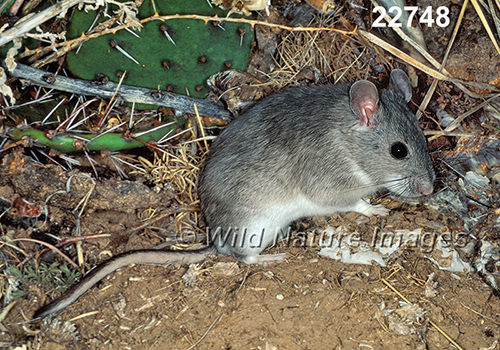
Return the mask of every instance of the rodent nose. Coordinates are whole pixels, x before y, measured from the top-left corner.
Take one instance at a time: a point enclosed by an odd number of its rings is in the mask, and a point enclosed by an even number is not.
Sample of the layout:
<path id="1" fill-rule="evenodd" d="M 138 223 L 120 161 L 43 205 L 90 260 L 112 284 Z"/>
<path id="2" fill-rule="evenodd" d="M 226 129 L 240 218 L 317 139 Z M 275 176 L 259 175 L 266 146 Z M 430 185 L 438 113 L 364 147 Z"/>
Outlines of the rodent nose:
<path id="1" fill-rule="evenodd" d="M 433 184 L 431 183 L 420 183 L 419 186 L 419 193 L 422 195 L 428 195 L 432 194 L 433 190 Z"/>

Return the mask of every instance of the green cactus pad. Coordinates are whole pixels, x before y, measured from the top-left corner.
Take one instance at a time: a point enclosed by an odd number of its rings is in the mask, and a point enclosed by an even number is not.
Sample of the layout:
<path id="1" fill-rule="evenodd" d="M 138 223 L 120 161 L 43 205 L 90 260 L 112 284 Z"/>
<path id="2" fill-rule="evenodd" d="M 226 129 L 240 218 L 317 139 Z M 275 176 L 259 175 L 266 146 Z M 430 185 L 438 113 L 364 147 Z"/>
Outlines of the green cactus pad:
<path id="1" fill-rule="evenodd" d="M 141 31 L 136 31 L 140 38 L 136 37 L 124 30 L 87 41 L 82 46 L 78 53 L 72 51 L 67 57 L 67 67 L 74 74 L 82 79 L 93 80 L 100 74 L 107 76 L 111 81 L 118 82 L 120 74 L 126 70 L 126 74 L 123 84 L 170 91 L 181 94 L 186 94 L 186 87 L 192 97 L 205 98 L 208 92 L 206 81 L 209 76 L 228 68 L 244 70 L 247 65 L 254 37 L 250 26 L 243 23 L 220 22 L 223 29 L 210 22 L 206 24 L 203 20 L 185 19 L 175 19 L 164 22 L 154 21 L 146 23 Z M 177 0 L 159 1 L 155 0 L 156 10 L 159 15 L 190 14 L 225 17 L 227 12 L 214 7 L 210 7 L 207 0 Z M 95 18 L 96 12 L 75 11 L 68 33 L 68 37 L 75 38 L 88 30 Z M 144 18 L 154 15 L 152 0 L 146 0 L 140 8 L 138 18 Z M 109 44 L 113 41 L 140 63 L 135 63 Z M 175 46 L 160 29 L 162 25 L 166 27 L 168 33 L 175 42 Z"/>
<path id="2" fill-rule="evenodd" d="M 173 134 L 179 125 L 175 123 L 168 123 L 163 127 L 137 137 L 137 139 L 125 139 L 121 133 L 91 134 L 77 134 L 65 133 L 55 134 L 49 137 L 46 132 L 30 128 L 20 129 L 14 128 L 9 131 L 9 135 L 13 141 L 18 141 L 24 138 L 28 138 L 34 145 L 42 147 L 44 146 L 63 153 L 67 153 L 81 151 L 83 146 L 90 151 L 96 151 L 107 150 L 112 152 L 135 148 L 144 147 L 144 143 L 153 142 L 157 142 L 167 134 Z M 78 147 L 77 144 L 78 140 L 82 141 Z"/>

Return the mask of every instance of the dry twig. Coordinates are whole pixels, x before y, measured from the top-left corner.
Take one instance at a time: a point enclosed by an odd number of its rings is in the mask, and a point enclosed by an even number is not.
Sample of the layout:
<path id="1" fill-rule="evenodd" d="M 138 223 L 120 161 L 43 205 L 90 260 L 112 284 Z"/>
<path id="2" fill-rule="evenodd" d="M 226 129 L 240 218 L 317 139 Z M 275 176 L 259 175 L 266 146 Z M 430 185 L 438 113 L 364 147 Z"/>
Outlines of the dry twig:
<path id="1" fill-rule="evenodd" d="M 194 104 L 196 103 L 199 113 L 206 116 L 211 116 L 218 117 L 227 121 L 229 117 L 229 112 L 225 111 L 220 105 L 215 105 L 206 101 L 168 92 L 148 89 L 144 88 L 121 85 L 118 90 L 118 94 L 123 101 L 156 105 L 170 107 L 183 112 L 195 114 Z M 115 94 L 118 85 L 112 82 L 108 82 L 104 84 L 75 79 L 71 79 L 60 75 L 54 78 L 54 74 L 21 64 L 17 64 L 16 68 L 9 73 L 13 76 L 22 79 L 26 79 L 31 81 L 35 85 L 82 95 L 98 96 L 102 98 L 110 98 Z M 0 62 L 5 67 L 5 61 Z"/>

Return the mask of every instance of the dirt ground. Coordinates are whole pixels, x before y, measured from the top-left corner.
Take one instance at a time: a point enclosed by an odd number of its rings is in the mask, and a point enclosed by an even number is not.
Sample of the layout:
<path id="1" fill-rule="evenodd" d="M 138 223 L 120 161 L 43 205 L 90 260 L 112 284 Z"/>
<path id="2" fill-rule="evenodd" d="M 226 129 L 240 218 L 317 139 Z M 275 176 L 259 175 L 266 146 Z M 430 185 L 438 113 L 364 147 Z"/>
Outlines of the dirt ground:
<path id="1" fill-rule="evenodd" d="M 2 332 L 0 341 L 26 345 L 28 349 L 187 349 L 191 347 L 202 349 L 448 349 L 455 348 L 439 329 L 463 349 L 494 349 L 500 333 L 500 300 L 476 274 L 452 273 L 440 270 L 421 254 L 420 248 L 407 249 L 385 267 L 346 264 L 316 255 L 319 247 L 316 243 L 301 247 L 292 240 L 272 248 L 270 252 L 289 252 L 291 257 L 283 263 L 268 267 L 244 265 L 227 256 L 213 256 L 201 264 L 192 267 L 142 265 L 127 267 L 107 277 L 75 303 L 49 321 L 27 323 L 35 310 L 59 294 L 34 283 L 26 283 L 27 294 L 12 308 L 3 323 L 10 332 Z M 118 252 L 155 246 L 162 243 L 172 229 L 170 218 L 160 224 L 166 231 L 149 230 L 130 234 L 130 228 L 141 225 L 137 215 L 130 215 L 132 203 L 139 203 L 137 207 L 162 201 L 167 204 L 161 209 L 169 211 L 169 190 L 153 193 L 144 184 L 115 178 L 99 180 L 81 220 L 82 234 L 109 233 L 109 237 L 84 241 L 83 248 L 88 268 Z M 295 229 L 302 232 L 327 226 L 344 226 L 350 232 L 357 231 L 368 242 L 374 229 L 411 229 L 444 225 L 453 233 L 460 231 L 463 225 L 461 219 L 434 212 L 422 206 L 398 205 L 387 218 L 369 218 L 356 214 L 346 214 L 297 222 Z M 27 158 L 19 157 L 17 163 L 20 167 L 8 176 L 4 172 L 1 178 L 0 197 L 6 197 L 16 193 L 41 205 L 51 193 L 64 188 L 72 172 L 65 172 L 56 166 L 35 164 Z M 49 201 L 50 222 L 54 226 L 69 221 L 69 208 L 74 208 L 91 184 L 87 177 L 74 177 L 72 193 Z M 434 273 L 435 293 L 428 294 L 428 276 Z M 16 238 L 27 237 L 33 230 L 29 228 L 17 232 Z M 21 242 L 21 246 L 28 251 L 36 247 L 30 242 Z M 410 301 L 412 305 L 405 305 L 392 288 Z M 4 164 L 13 164 L 15 155 L 4 158 Z M 50 253 L 42 258 L 51 261 L 55 258 Z M 41 224 L 43 214 L 35 225 Z"/>

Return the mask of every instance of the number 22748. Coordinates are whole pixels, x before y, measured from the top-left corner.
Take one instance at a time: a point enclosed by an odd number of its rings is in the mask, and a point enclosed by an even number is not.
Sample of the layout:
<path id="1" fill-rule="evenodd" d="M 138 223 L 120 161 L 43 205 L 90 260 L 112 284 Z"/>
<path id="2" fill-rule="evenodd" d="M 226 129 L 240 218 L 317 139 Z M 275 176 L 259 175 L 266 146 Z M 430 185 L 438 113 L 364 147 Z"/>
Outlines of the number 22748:
<path id="1" fill-rule="evenodd" d="M 374 14 L 378 11 L 379 15 L 373 23 L 372 27 L 402 27 L 403 24 L 399 21 L 404 11 L 408 12 L 408 18 L 406 26 L 411 28 L 413 19 L 418 11 L 418 7 L 414 6 L 404 6 L 403 11 L 400 7 L 394 6 L 387 11 L 395 16 L 389 22 L 388 24 L 382 21 L 386 15 L 386 10 L 383 6 L 378 6 L 373 9 Z M 434 20 L 432 7 L 428 6 L 419 18 L 419 23 L 423 24 L 427 24 L 428 27 L 431 27 L 435 24 L 440 27 L 446 27 L 450 24 L 449 13 L 449 9 L 444 6 L 439 6 L 436 10 L 436 17 Z"/>

